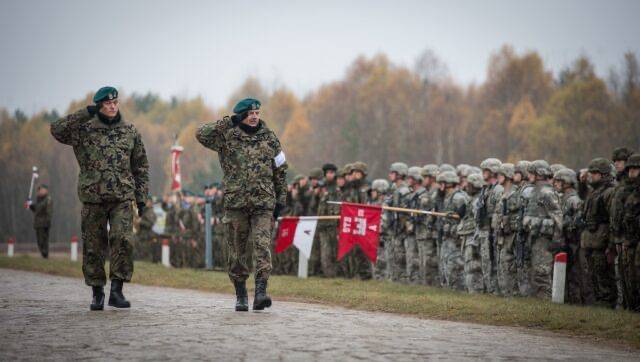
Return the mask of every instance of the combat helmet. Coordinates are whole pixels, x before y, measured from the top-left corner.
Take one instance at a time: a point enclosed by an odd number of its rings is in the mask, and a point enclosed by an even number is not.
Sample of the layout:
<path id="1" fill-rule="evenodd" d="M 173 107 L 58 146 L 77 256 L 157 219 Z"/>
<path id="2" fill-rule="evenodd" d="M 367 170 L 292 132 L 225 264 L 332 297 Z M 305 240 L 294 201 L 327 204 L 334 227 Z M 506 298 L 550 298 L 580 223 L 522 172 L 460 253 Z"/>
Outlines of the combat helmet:
<path id="1" fill-rule="evenodd" d="M 483 170 L 488 170 L 493 173 L 497 173 L 502 163 L 499 159 L 495 158 L 488 158 L 481 162 L 480 167 Z"/>
<path id="2" fill-rule="evenodd" d="M 475 173 L 471 173 L 467 178 L 467 183 L 478 189 L 481 189 L 486 184 L 481 174 Z"/>
<path id="3" fill-rule="evenodd" d="M 456 171 L 456 170 L 452 165 L 447 163 L 444 163 L 439 166 L 439 173 L 450 171 L 455 173 Z"/>
<path id="4" fill-rule="evenodd" d="M 422 168 L 417 166 L 413 166 L 413 167 L 408 168 L 407 175 L 415 180 L 419 182 L 422 182 L 423 178 L 422 173 Z"/>
<path id="5" fill-rule="evenodd" d="M 404 163 L 400 162 L 396 162 L 390 165 L 390 172 L 395 172 L 399 175 L 405 177 L 407 176 L 408 170 L 408 166 Z"/>
<path id="6" fill-rule="evenodd" d="M 315 167 L 317 168 L 312 168 L 309 173 L 309 178 L 311 179 L 315 179 L 320 180 L 324 177 L 324 173 L 322 169 Z"/>
<path id="7" fill-rule="evenodd" d="M 438 172 L 438 166 L 434 164 L 428 164 L 424 166 L 423 165 L 422 171 L 421 173 L 423 177 L 436 177 Z"/>
<path id="8" fill-rule="evenodd" d="M 565 168 L 557 171 L 554 175 L 554 180 L 556 180 L 564 182 L 565 184 L 569 184 L 574 186 L 577 185 L 577 180 L 575 171 L 572 170 L 567 168 Z"/>
<path id="9" fill-rule="evenodd" d="M 514 165 L 511 163 L 503 163 L 500 167 L 497 172 L 497 174 L 501 174 L 505 176 L 505 177 L 509 179 L 513 179 L 514 173 Z"/>
<path id="10" fill-rule="evenodd" d="M 460 180 L 455 171 L 444 171 L 437 176 L 437 182 L 440 183 L 455 184 L 459 184 Z"/>
<path id="11" fill-rule="evenodd" d="M 633 150 L 630 149 L 626 147 L 619 147 L 614 150 L 612 154 L 612 161 L 627 161 L 629 157 L 633 154 Z"/>
<path id="12" fill-rule="evenodd" d="M 600 173 L 604 175 L 608 175 L 612 173 L 613 169 L 612 164 L 608 159 L 602 158 L 594 158 L 589 164 L 588 168 L 588 172 Z"/>
<path id="13" fill-rule="evenodd" d="M 529 168 L 529 172 L 539 176 L 546 177 L 552 177 L 553 175 L 551 171 L 550 167 L 547 161 L 543 160 L 536 160 L 531 163 L 531 164 Z"/>
<path id="14" fill-rule="evenodd" d="M 632 167 L 636 168 L 640 168 L 640 153 L 634 153 L 628 158 L 625 165 L 625 169 L 631 168 Z"/>
<path id="15" fill-rule="evenodd" d="M 352 164 L 352 168 L 351 172 L 355 171 L 359 171 L 363 173 L 363 175 L 367 175 L 367 171 L 368 167 L 367 164 L 361 161 L 357 161 Z"/>
<path id="16" fill-rule="evenodd" d="M 549 166 L 551 170 L 552 174 L 556 175 L 555 174 L 556 172 L 567 167 L 562 164 L 557 163 Z"/>
<path id="17" fill-rule="evenodd" d="M 376 191 L 380 193 L 385 193 L 387 192 L 389 188 L 389 184 L 387 180 L 383 179 L 377 179 L 372 182 L 371 188 Z"/>
<path id="18" fill-rule="evenodd" d="M 521 174 L 523 178 L 527 178 L 529 173 L 528 168 L 531 163 L 532 162 L 530 162 L 526 160 L 521 160 L 516 163 L 514 167 L 514 173 L 518 173 L 519 172 Z"/>

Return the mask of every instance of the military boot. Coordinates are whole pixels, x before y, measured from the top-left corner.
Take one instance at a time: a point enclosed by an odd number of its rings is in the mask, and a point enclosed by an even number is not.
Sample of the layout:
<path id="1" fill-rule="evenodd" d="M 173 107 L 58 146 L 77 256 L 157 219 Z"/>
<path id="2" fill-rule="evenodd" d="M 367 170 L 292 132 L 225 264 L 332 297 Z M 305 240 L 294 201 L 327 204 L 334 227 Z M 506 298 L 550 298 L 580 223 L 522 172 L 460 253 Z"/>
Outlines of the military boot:
<path id="1" fill-rule="evenodd" d="M 267 281 L 266 279 L 260 279 L 256 280 L 255 287 L 255 295 L 253 305 L 253 310 L 263 310 L 271 306 L 272 302 L 270 297 L 266 295 Z"/>
<path id="2" fill-rule="evenodd" d="M 130 308 L 130 302 L 126 300 L 122 292 L 123 285 L 123 281 L 118 279 L 112 279 L 111 282 L 111 287 L 109 300 L 108 305 L 118 308 Z"/>
<path id="3" fill-rule="evenodd" d="M 105 297 L 104 293 L 103 288 L 102 286 L 94 286 L 92 287 L 93 295 L 92 301 L 90 306 L 90 310 L 95 311 L 104 309 L 104 301 Z"/>
<path id="4" fill-rule="evenodd" d="M 234 284 L 237 300 L 236 298 L 235 311 L 248 311 L 249 307 L 248 302 L 248 295 L 246 287 L 246 282 L 244 281 L 241 282 L 237 281 Z"/>

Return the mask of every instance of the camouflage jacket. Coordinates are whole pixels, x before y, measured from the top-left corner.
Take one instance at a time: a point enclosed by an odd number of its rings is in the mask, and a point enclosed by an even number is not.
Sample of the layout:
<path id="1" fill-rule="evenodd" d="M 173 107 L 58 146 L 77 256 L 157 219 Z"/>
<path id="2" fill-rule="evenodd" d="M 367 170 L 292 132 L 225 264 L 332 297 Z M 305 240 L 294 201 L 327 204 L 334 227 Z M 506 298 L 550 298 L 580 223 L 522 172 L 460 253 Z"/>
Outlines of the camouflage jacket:
<path id="1" fill-rule="evenodd" d="M 432 216 L 421 216 L 416 226 L 416 237 L 419 239 L 435 239 L 437 236 L 437 231 L 435 224 L 437 218 Z M 419 196 L 419 209 L 427 211 L 437 211 L 439 202 L 438 189 L 437 187 L 431 187 L 431 188 Z"/>
<path id="2" fill-rule="evenodd" d="M 474 233 L 476 228 L 476 218 L 475 213 L 478 209 L 477 204 L 479 199 L 480 193 L 478 192 L 472 195 L 467 194 L 467 198 L 464 217 L 460 221 L 457 228 L 457 235 L 469 235 Z"/>
<path id="3" fill-rule="evenodd" d="M 632 191 L 625 200 L 623 217 L 622 217 L 624 225 L 623 232 L 623 243 L 628 246 L 635 247 L 640 241 L 640 180 L 630 183 L 635 186 Z"/>
<path id="4" fill-rule="evenodd" d="M 565 237 L 566 243 L 579 244 L 580 232 L 580 225 L 582 216 L 581 211 L 583 202 L 579 197 L 577 191 L 571 189 L 563 194 L 561 201 L 561 207 L 563 215 L 563 233 Z"/>
<path id="5" fill-rule="evenodd" d="M 609 246 L 611 242 L 610 231 L 610 208 L 614 190 L 613 184 L 611 178 L 605 178 L 596 185 L 590 185 L 593 187 L 586 192 L 582 212 L 584 223 L 584 229 L 581 233 L 581 247 L 593 249 L 603 249 Z"/>
<path id="6" fill-rule="evenodd" d="M 276 203 L 285 206 L 287 193 L 286 175 L 287 165 L 280 143 L 274 132 L 267 127 L 264 121 L 260 120 L 260 128 L 255 134 L 249 134 L 234 126 L 230 118 L 226 117 L 221 120 L 201 125 L 196 132 L 196 139 L 206 147 L 218 152 L 219 159 L 224 173 L 224 205 L 226 209 L 274 209 Z"/>
<path id="7" fill-rule="evenodd" d="M 630 181 L 628 177 L 623 177 L 617 184 L 614 189 L 611 202 L 610 215 L 610 228 L 612 237 L 615 243 L 621 243 L 625 225 L 623 219 L 625 202 L 628 196 L 633 192 L 634 184 Z"/>
<path id="8" fill-rule="evenodd" d="M 145 232 L 150 233 L 157 219 L 157 217 L 153 208 L 154 207 L 148 207 L 144 209 L 141 219 L 140 217 L 139 228 L 140 232 Z"/>
<path id="9" fill-rule="evenodd" d="M 495 211 L 499 204 L 499 202 L 502 196 L 503 188 L 500 184 L 493 185 L 488 185 L 483 188 L 480 194 L 477 206 L 480 209 L 475 212 L 477 218 L 476 222 L 479 229 L 487 230 L 491 227 L 495 230 L 498 225 L 497 220 L 495 217 Z"/>
<path id="10" fill-rule="evenodd" d="M 51 199 L 49 195 L 43 197 L 38 197 L 34 203 L 29 206 L 34 215 L 33 224 L 33 228 L 46 228 L 50 227 L 51 223 L 53 204 Z"/>
<path id="11" fill-rule="evenodd" d="M 441 212 L 457 214 L 460 217 L 457 219 L 449 217 L 438 217 L 437 224 L 438 230 L 441 236 L 446 237 L 453 237 L 457 236 L 457 231 L 459 223 L 466 215 L 466 206 L 468 199 L 468 195 L 463 191 L 458 189 L 454 189 L 450 193 L 446 194 L 444 198 Z"/>
<path id="12" fill-rule="evenodd" d="M 148 194 L 149 174 L 149 165 L 141 136 L 134 126 L 123 119 L 118 123 L 111 125 L 107 125 L 100 121 L 97 116 L 91 116 L 85 108 L 77 112 L 51 123 L 51 133 L 55 139 L 64 144 L 72 146 L 80 169 L 78 185 L 79 200 L 84 203 L 95 203 L 134 200 L 138 203 L 145 202 Z"/>
<path id="13" fill-rule="evenodd" d="M 329 204 L 328 201 L 341 201 L 341 190 L 339 189 L 334 181 L 326 185 L 326 190 L 322 192 L 319 196 L 318 215 L 324 216 L 329 215 L 340 215 L 340 206 L 335 204 Z M 338 220 L 326 220 L 318 223 L 318 229 L 335 229 L 338 224 Z"/>
<path id="14" fill-rule="evenodd" d="M 518 192 L 517 185 L 511 185 L 508 190 L 503 190 L 503 192 L 497 206 L 494 211 L 494 217 L 496 220 L 497 226 L 496 231 L 498 234 L 503 236 L 510 235 L 517 231 L 518 227 L 520 207 L 520 196 Z"/>
<path id="15" fill-rule="evenodd" d="M 563 242 L 564 238 L 562 232 L 563 221 L 560 203 L 552 186 L 549 183 L 537 182 L 534 188 L 524 211 L 523 226 L 532 238 L 536 239 L 542 237 L 549 239 L 555 242 Z"/>

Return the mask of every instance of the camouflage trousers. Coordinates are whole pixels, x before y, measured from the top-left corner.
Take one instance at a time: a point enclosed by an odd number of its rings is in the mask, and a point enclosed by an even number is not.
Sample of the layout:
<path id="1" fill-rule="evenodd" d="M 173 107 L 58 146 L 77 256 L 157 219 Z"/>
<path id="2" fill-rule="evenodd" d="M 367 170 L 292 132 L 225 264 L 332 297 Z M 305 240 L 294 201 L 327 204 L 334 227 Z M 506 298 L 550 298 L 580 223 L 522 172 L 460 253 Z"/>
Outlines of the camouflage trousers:
<path id="1" fill-rule="evenodd" d="M 615 273 L 613 265 L 609 264 L 605 252 L 606 249 L 580 248 L 580 264 L 582 268 L 582 282 L 584 303 L 587 305 L 598 305 L 610 308 L 614 307 L 617 295 L 614 275 Z"/>
<path id="2" fill-rule="evenodd" d="M 440 259 L 443 266 L 444 277 L 443 281 L 444 287 L 456 290 L 465 290 L 464 275 L 464 261 L 462 256 L 460 238 L 451 234 L 450 236 L 443 238 L 441 249 L 441 257 Z"/>
<path id="3" fill-rule="evenodd" d="M 81 212 L 81 223 L 83 246 L 83 263 L 82 268 L 86 284 L 90 286 L 104 286 L 106 282 L 106 276 L 104 267 L 105 261 L 104 252 L 108 245 L 110 253 L 110 265 L 109 280 L 118 279 L 128 283 L 131 279 L 134 267 L 133 261 L 132 230 L 133 210 L 131 201 L 124 201 L 120 202 L 108 202 L 96 204 L 92 203 L 84 203 Z M 110 230 L 106 230 L 109 222 Z"/>
<path id="4" fill-rule="evenodd" d="M 322 274 L 326 277 L 332 278 L 338 276 L 338 268 L 336 260 L 337 258 L 337 226 L 335 227 L 326 227 L 318 230 L 318 234 L 321 252 L 321 264 Z"/>
<path id="5" fill-rule="evenodd" d="M 44 258 L 47 258 L 49 253 L 49 228 L 47 227 L 37 227 L 39 228 L 35 228 L 36 234 L 37 244 L 39 251 Z"/>
<path id="6" fill-rule="evenodd" d="M 487 293 L 497 293 L 497 275 L 495 259 L 495 255 L 491 255 L 491 249 L 495 253 L 494 245 L 490 245 L 491 241 L 489 237 L 489 229 L 482 229 L 477 231 L 477 237 L 480 247 L 482 272 L 485 288 Z"/>
<path id="7" fill-rule="evenodd" d="M 420 282 L 420 263 L 418 247 L 415 234 L 411 233 L 406 236 L 403 241 L 404 243 L 405 256 L 406 272 L 407 281 L 411 283 L 416 284 Z"/>
<path id="8" fill-rule="evenodd" d="M 405 233 L 401 232 L 399 233 L 394 233 L 391 239 L 391 258 L 387 261 L 389 265 L 389 273 L 391 281 L 402 282 L 406 282 L 407 280 L 406 269 L 407 271 L 406 262 L 406 256 L 405 249 L 404 240 L 407 236 Z"/>
<path id="9" fill-rule="evenodd" d="M 419 278 L 421 283 L 433 286 L 439 285 L 438 270 L 438 252 L 435 238 L 417 239 L 419 259 L 420 262 L 419 267 Z"/>
<path id="10" fill-rule="evenodd" d="M 232 282 L 244 282 L 249 276 L 251 259 L 251 253 L 255 259 L 255 279 L 268 279 L 272 270 L 270 246 L 272 237 L 272 226 L 273 218 L 271 210 L 259 210 L 231 209 L 225 211 L 223 222 L 226 228 L 226 233 L 228 249 L 228 255 L 227 264 L 229 276 Z"/>
<path id="11" fill-rule="evenodd" d="M 581 268 L 579 256 L 579 243 L 569 243 L 569 248 L 566 278 L 566 291 L 565 293 L 567 302 L 573 304 L 583 304 L 581 278 Z"/>
<path id="12" fill-rule="evenodd" d="M 515 255 L 515 234 L 499 235 L 497 238 L 497 248 L 496 252 L 497 256 L 497 279 L 499 294 L 506 297 L 517 296 L 519 292 L 517 281 L 517 275 Z"/>
<path id="13" fill-rule="evenodd" d="M 377 258 L 376 263 L 372 265 L 372 270 L 373 278 L 377 280 L 386 280 L 388 277 L 387 261 L 389 256 L 389 250 L 388 246 L 389 242 L 389 238 L 388 235 L 380 234 L 380 243 L 377 252 Z"/>
<path id="14" fill-rule="evenodd" d="M 537 298 L 551 300 L 554 254 L 548 250 L 550 239 L 541 236 L 531 239 L 531 266 L 530 283 L 533 295 Z"/>
<path id="15" fill-rule="evenodd" d="M 482 271 L 482 263 L 479 244 L 475 239 L 474 234 L 461 236 L 463 244 L 464 251 L 463 255 L 464 259 L 464 276 L 466 289 L 469 294 L 484 293 L 484 281 Z"/>
<path id="16" fill-rule="evenodd" d="M 312 243 L 312 248 L 310 257 L 308 261 L 308 267 L 309 275 L 322 275 L 322 252 L 321 243 L 319 237 L 319 233 L 315 232 L 314 239 Z"/>
<path id="17" fill-rule="evenodd" d="M 621 288 L 623 303 L 624 307 L 629 310 L 637 310 L 640 306 L 639 301 L 640 297 L 638 289 L 640 286 L 636 269 L 636 245 L 617 246 L 618 252 L 618 265 L 617 265 L 621 279 Z"/>

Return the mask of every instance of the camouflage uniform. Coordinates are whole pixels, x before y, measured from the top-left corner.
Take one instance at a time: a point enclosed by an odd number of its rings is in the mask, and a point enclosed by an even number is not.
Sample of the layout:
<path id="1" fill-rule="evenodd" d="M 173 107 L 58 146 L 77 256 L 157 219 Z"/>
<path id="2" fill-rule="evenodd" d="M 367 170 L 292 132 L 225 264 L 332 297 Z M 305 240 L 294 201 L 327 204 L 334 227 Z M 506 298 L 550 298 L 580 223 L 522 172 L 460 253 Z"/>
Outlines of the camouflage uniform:
<path id="1" fill-rule="evenodd" d="M 494 212 L 494 217 L 497 221 L 496 234 L 497 274 L 497 278 L 499 293 L 503 296 L 511 297 L 519 294 L 517 279 L 515 247 L 515 241 L 520 205 L 516 185 L 510 184 L 503 192 L 499 203 Z M 503 175 L 508 180 L 512 180 L 514 175 L 514 165 L 507 163 L 503 163 L 498 173 Z"/>
<path id="2" fill-rule="evenodd" d="M 323 182 L 324 174 L 321 168 L 313 168 L 310 172 L 309 176 L 311 180 L 318 180 L 318 184 L 315 185 L 311 184 L 308 190 L 309 206 L 307 215 L 312 216 L 317 216 L 320 202 L 320 194 L 322 189 L 319 183 Z M 322 275 L 321 254 L 321 244 L 319 240 L 319 235 L 316 231 L 312 245 L 311 254 L 308 263 L 310 275 Z"/>
<path id="3" fill-rule="evenodd" d="M 542 299 L 551 299 L 551 289 L 553 262 L 554 253 L 562 248 L 564 244 L 562 232 L 562 214 L 558 198 L 551 185 L 547 180 L 538 179 L 524 211 L 523 225 L 527 233 L 527 243 L 531 256 L 530 282 L 532 295 Z M 535 167 L 534 171 L 537 177 L 550 178 L 551 172 L 546 162 L 538 164 L 534 161 Z"/>
<path id="4" fill-rule="evenodd" d="M 364 253 L 359 247 L 355 247 L 345 256 L 348 266 L 348 276 L 353 277 L 358 277 L 363 280 L 370 279 L 372 278 L 372 268 L 370 262 Z M 345 195 L 345 201 L 353 203 L 368 204 L 369 186 L 365 178 L 359 180 L 355 179 L 350 183 Z M 367 167 L 365 163 L 358 161 L 353 164 L 353 171 L 351 172 L 360 171 L 366 178 Z"/>
<path id="5" fill-rule="evenodd" d="M 636 260 L 636 252 L 640 239 L 640 177 L 629 178 L 628 173 L 625 182 L 630 191 L 625 195 L 618 195 L 624 192 L 617 189 L 614 197 L 611 216 L 612 234 L 617 236 L 615 239 L 618 252 L 617 261 L 620 278 L 621 290 L 625 308 L 636 311 L 640 311 L 640 282 L 638 279 Z M 627 174 L 630 168 L 640 168 L 640 154 L 634 154 L 626 161 L 625 172 Z M 619 204 L 614 207 L 613 205 L 621 202 L 621 198 L 625 199 L 621 208 Z"/>
<path id="6" fill-rule="evenodd" d="M 474 234 L 476 227 L 476 217 L 475 213 L 478 209 L 477 203 L 480 195 L 479 190 L 485 185 L 481 175 L 477 174 L 472 174 L 467 177 L 468 187 L 468 196 L 465 210 L 466 212 L 459 224 L 457 232 L 462 241 L 462 245 L 464 264 L 464 275 L 466 291 L 472 294 L 485 292 L 482 270 L 482 262 L 480 252 L 480 246 L 478 240 L 475 239 Z"/>
<path id="7" fill-rule="evenodd" d="M 515 167 L 515 172 L 521 173 L 523 179 L 517 187 L 517 197 L 519 204 L 518 208 L 519 214 L 517 221 L 517 227 L 515 240 L 516 246 L 516 276 L 520 296 L 530 296 L 532 292 L 530 281 L 531 259 L 530 247 L 527 243 L 527 232 L 524 227 L 523 223 L 525 210 L 533 192 L 534 185 L 528 181 L 529 172 L 534 172 L 531 162 L 525 161 L 519 161 Z"/>
<path id="8" fill-rule="evenodd" d="M 48 258 L 49 248 L 49 233 L 51 222 L 53 207 L 53 203 L 48 193 L 45 197 L 38 196 L 35 202 L 29 206 L 34 215 L 33 226 L 36 232 L 37 244 L 39 251 L 44 258 Z"/>
<path id="9" fill-rule="evenodd" d="M 439 235 L 441 241 L 440 254 L 440 263 L 443 267 L 444 274 L 443 285 L 452 289 L 461 290 L 465 290 L 464 266 L 464 262 L 461 250 L 461 239 L 457 234 L 457 229 L 461 218 L 465 216 L 465 210 L 468 197 L 464 191 L 453 188 L 446 191 L 443 202 L 443 206 L 441 211 L 446 213 L 457 214 L 460 218 L 456 219 L 452 217 L 442 217 L 438 218 L 437 223 Z M 438 177 L 438 182 L 443 183 L 457 185 L 459 182 L 459 177 L 453 172 L 448 171 L 441 173 Z"/>
<path id="10" fill-rule="evenodd" d="M 407 220 L 406 231 L 406 236 L 404 240 L 404 245 L 406 265 L 406 275 L 409 283 L 421 283 L 420 270 L 420 261 L 417 240 L 418 231 L 417 227 L 422 218 L 418 215 L 411 214 Z M 408 170 L 408 176 L 414 180 L 414 185 L 411 192 L 407 197 L 407 202 L 406 207 L 410 209 L 420 209 L 420 198 L 427 190 L 421 185 L 422 181 L 421 167 L 410 167 Z"/>
<path id="11" fill-rule="evenodd" d="M 610 206 L 614 191 L 613 180 L 610 174 L 612 167 L 609 160 L 600 158 L 592 160 L 589 166 L 589 172 L 598 172 L 602 174 L 602 178 L 599 182 L 591 183 L 591 189 L 587 190 L 587 185 L 581 182 L 579 184 L 579 194 L 584 201 L 583 209 L 584 229 L 581 234 L 580 261 L 582 269 L 584 300 L 587 305 L 596 304 L 612 308 L 616 302 L 615 272 L 607 257 L 608 248 L 611 252 L 610 222 Z"/>
<path id="12" fill-rule="evenodd" d="M 152 207 L 146 207 L 144 210 L 139 223 L 136 241 L 136 254 L 137 258 L 148 260 L 152 260 L 153 250 L 153 246 L 155 235 L 152 229 L 156 221 L 157 217 Z"/>
<path id="13" fill-rule="evenodd" d="M 78 184 L 79 199 L 83 204 L 81 216 L 83 247 L 83 271 L 86 284 L 90 286 L 104 286 L 106 282 L 104 266 L 104 248 L 108 241 L 111 250 L 109 280 L 118 279 L 126 282 L 130 281 L 133 271 L 132 238 L 133 201 L 139 204 L 145 202 L 148 194 L 149 166 L 141 136 L 133 125 L 121 118 L 119 122 L 109 125 L 102 122 L 97 115 L 92 116 L 85 108 L 51 124 L 51 133 L 59 142 L 72 146 L 80 169 Z M 107 233 L 107 222 L 111 230 Z"/>
<path id="14" fill-rule="evenodd" d="M 338 266 L 336 262 L 338 244 L 337 240 L 338 220 L 326 220 L 324 221 L 319 221 L 317 227 L 317 231 L 321 252 L 321 262 L 322 272 L 325 277 L 336 277 L 338 274 Z M 341 201 L 341 191 L 337 186 L 335 181 L 326 184 L 326 191 L 320 195 L 318 211 L 318 215 L 340 215 L 340 205 L 328 204 L 328 201 Z"/>
<path id="15" fill-rule="evenodd" d="M 582 304 L 581 277 L 580 278 L 581 269 L 579 261 L 580 233 L 580 224 L 582 217 L 581 212 L 583 203 L 574 187 L 577 183 L 575 172 L 569 169 L 564 169 L 554 173 L 554 179 L 562 181 L 565 186 L 560 202 L 563 218 L 562 232 L 567 248 L 568 257 L 566 279 L 566 288 L 567 302 L 575 304 Z"/>
<path id="16" fill-rule="evenodd" d="M 376 263 L 372 267 L 372 274 L 375 280 L 384 280 L 388 279 L 388 274 L 387 261 L 389 256 L 388 252 L 389 234 L 389 227 L 388 213 L 383 212 L 381 216 L 381 228 L 379 236 L 380 242 L 377 251 Z M 372 186 L 372 191 L 376 191 L 378 194 L 375 199 L 371 198 L 368 204 L 382 206 L 387 206 L 390 201 L 386 194 L 388 190 L 389 186 L 388 182 L 383 179 L 378 179 L 373 181 Z"/>
<path id="17" fill-rule="evenodd" d="M 235 126 L 229 116 L 221 120 L 199 126 L 196 135 L 198 141 L 206 147 L 218 152 L 219 158 L 224 174 L 224 200 L 225 214 L 222 222 L 226 225 L 229 256 L 227 265 L 230 279 L 234 282 L 245 282 L 249 275 L 249 262 L 247 258 L 247 246 L 252 244 L 256 263 L 255 280 L 268 280 L 272 268 L 270 249 L 272 234 L 273 211 L 277 203 L 283 207 L 286 203 L 287 186 L 286 181 L 286 164 L 280 143 L 274 132 L 270 130 L 262 120 L 259 121 L 259 129 L 252 135 Z"/>
<path id="18" fill-rule="evenodd" d="M 485 288 L 487 293 L 497 293 L 497 279 L 495 247 L 495 235 L 496 221 L 493 216 L 503 191 L 502 186 L 495 184 L 493 185 L 486 185 L 481 191 L 477 205 L 476 216 L 476 237 L 479 241 L 482 261 L 482 268 Z M 481 169 L 490 171 L 495 174 L 502 163 L 496 159 L 487 159 L 480 165 Z"/>
<path id="19" fill-rule="evenodd" d="M 419 268 L 419 279 L 421 283 L 434 286 L 440 284 L 438 272 L 438 256 L 437 231 L 435 227 L 435 217 L 422 215 L 418 215 L 415 227 L 416 241 L 418 246 Z M 430 189 L 420 195 L 418 208 L 427 211 L 435 211 L 438 192 L 437 184 L 435 181 L 438 169 L 437 165 L 425 165 L 422 169 L 422 176 L 432 178 L 433 182 Z"/>
<path id="20" fill-rule="evenodd" d="M 392 258 L 388 260 L 390 273 L 390 277 L 391 281 L 396 281 L 407 282 L 406 269 L 406 256 L 404 240 L 407 236 L 407 224 L 409 220 L 408 214 L 399 212 L 390 212 L 389 216 L 391 221 L 391 232 L 393 233 L 391 245 L 391 252 Z M 409 198 L 411 191 L 404 180 L 395 184 L 396 187 L 393 193 L 390 206 L 397 207 L 407 207 Z M 404 164 L 405 170 L 402 176 L 406 176 L 407 168 Z"/>

